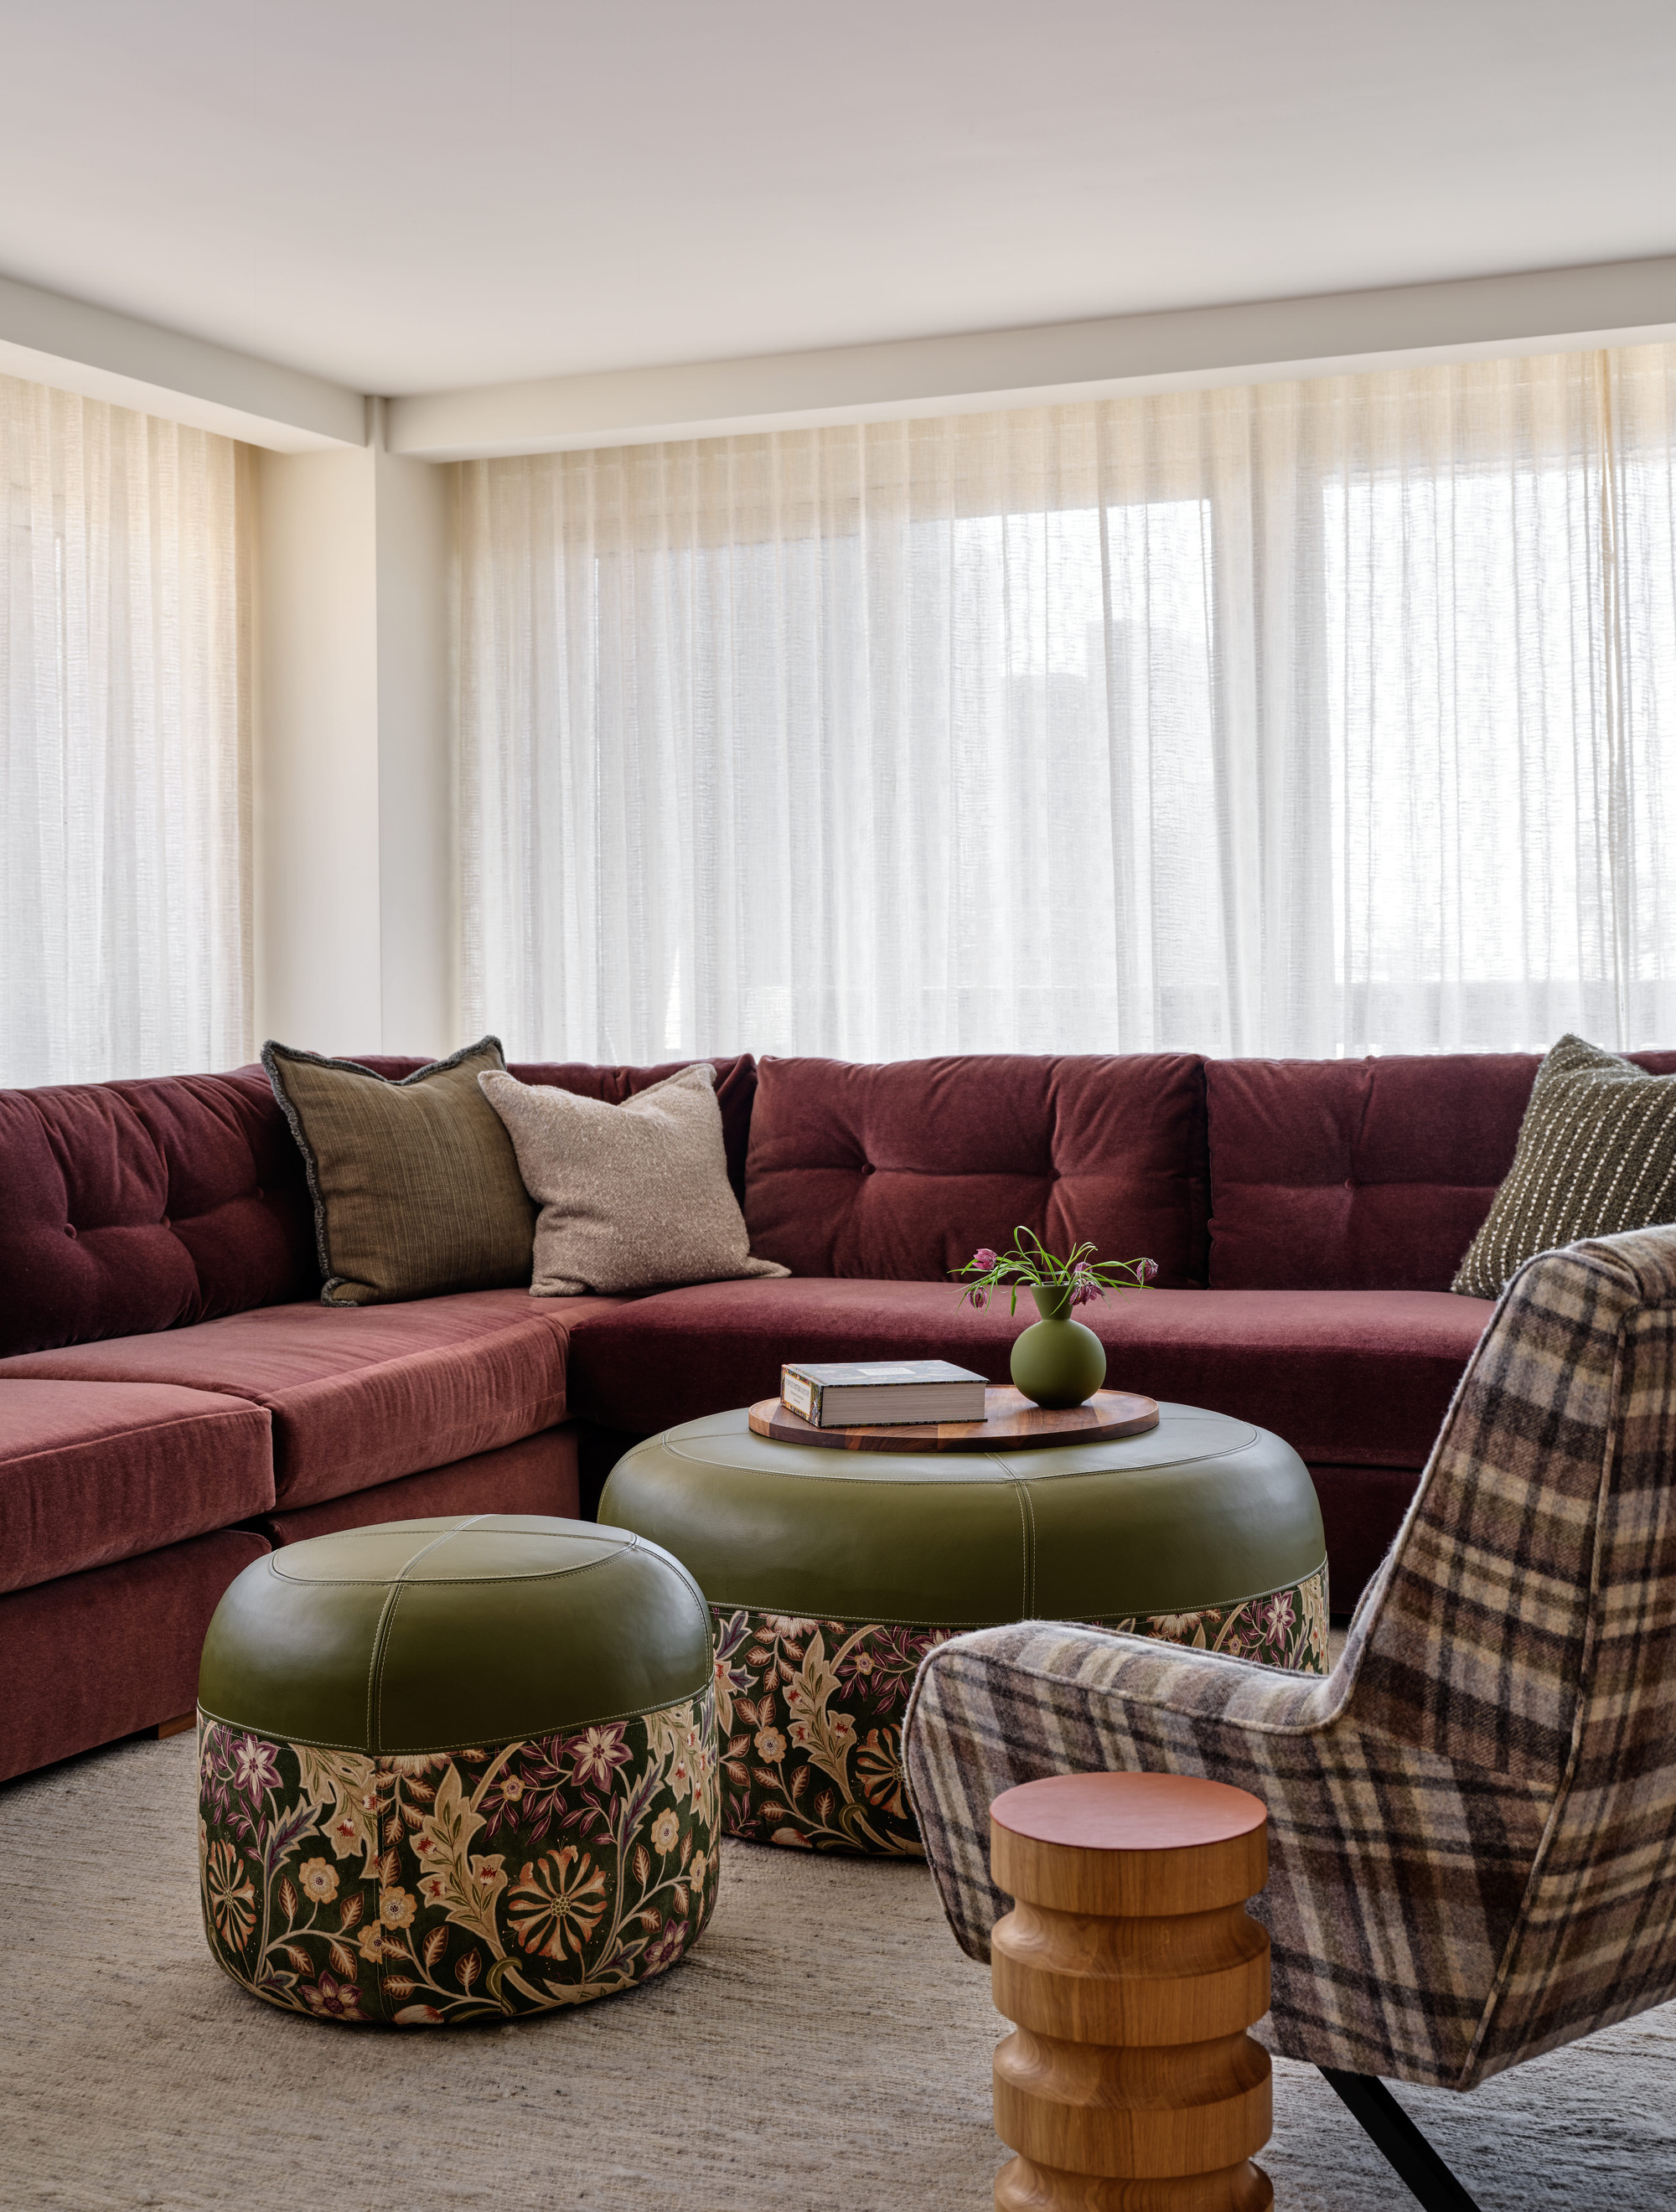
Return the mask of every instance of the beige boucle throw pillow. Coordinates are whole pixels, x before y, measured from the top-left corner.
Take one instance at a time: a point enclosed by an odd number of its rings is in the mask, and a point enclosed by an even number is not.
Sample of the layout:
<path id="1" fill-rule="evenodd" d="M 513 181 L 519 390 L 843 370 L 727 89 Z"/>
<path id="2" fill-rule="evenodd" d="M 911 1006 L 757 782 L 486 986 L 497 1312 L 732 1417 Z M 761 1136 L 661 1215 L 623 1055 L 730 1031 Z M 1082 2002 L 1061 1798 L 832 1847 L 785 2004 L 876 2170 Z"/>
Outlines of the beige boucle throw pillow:
<path id="1" fill-rule="evenodd" d="M 750 1277 L 785 1276 L 785 1267 L 750 1257 L 747 1229 L 727 1176 L 722 1125 L 712 1066 L 701 1062 L 616 1104 L 545 1086 L 528 1086 L 505 1073 L 484 1072 L 477 1079 L 511 1138 L 526 1189 L 539 1205 L 531 1294 L 543 1297 L 633 1291 Z"/>

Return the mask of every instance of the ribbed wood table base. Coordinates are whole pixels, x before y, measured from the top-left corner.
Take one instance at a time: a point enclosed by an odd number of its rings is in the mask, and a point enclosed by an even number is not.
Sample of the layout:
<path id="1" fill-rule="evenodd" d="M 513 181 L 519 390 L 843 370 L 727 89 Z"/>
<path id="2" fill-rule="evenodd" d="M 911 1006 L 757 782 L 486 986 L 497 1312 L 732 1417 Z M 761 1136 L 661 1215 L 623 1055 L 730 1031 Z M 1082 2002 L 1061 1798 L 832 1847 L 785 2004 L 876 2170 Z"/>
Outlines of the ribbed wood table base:
<path id="1" fill-rule="evenodd" d="M 995 2127 L 1017 2155 L 996 2179 L 997 2212 L 1263 2212 L 1273 2201 L 1268 2178 L 1250 2160 L 1272 2132 L 1269 2055 L 1245 2032 L 1269 2007 L 1268 1934 L 1244 1908 L 1266 1880 L 1266 1814 L 1250 1794 L 1193 1777 L 1092 1773 L 1048 1778 L 1004 1793 L 992 1806 L 992 1871 L 997 1886 L 1017 1901 L 993 1932 L 996 2008 L 1017 2026 L 994 2054 Z"/>

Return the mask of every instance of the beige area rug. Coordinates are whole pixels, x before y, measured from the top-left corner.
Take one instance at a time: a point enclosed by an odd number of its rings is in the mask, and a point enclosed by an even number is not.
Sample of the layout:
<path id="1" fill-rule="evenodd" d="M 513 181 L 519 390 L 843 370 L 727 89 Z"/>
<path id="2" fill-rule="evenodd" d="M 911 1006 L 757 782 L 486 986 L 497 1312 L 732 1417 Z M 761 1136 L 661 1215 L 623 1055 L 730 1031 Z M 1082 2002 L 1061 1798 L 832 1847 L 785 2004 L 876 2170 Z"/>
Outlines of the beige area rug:
<path id="1" fill-rule="evenodd" d="M 430 2212 L 430 2207 L 584 2208 L 604 2212 L 985 2212 L 1002 2152 L 989 2126 L 989 2052 L 1004 2027 L 988 2002 L 987 1977 L 955 1948 L 924 1868 L 728 1845 L 716 1917 L 689 1962 L 641 1990 L 559 2016 L 494 2029 L 420 2033 L 334 2029 L 269 2011 L 222 1977 L 205 1950 L 197 1919 L 193 1738 L 119 1747 L 0 1790 L 0 2203 L 7 2212 L 237 2206 L 243 2212 Z M 1676 2202 L 1676 2006 L 1498 2080 L 1469 2098 L 1401 2091 L 1487 2212 L 1552 2204 L 1576 2212 L 1667 2212 Z M 1277 2064 L 1277 2134 L 1265 2158 L 1283 2212 L 1399 2212 L 1412 2202 L 1312 2069 Z"/>

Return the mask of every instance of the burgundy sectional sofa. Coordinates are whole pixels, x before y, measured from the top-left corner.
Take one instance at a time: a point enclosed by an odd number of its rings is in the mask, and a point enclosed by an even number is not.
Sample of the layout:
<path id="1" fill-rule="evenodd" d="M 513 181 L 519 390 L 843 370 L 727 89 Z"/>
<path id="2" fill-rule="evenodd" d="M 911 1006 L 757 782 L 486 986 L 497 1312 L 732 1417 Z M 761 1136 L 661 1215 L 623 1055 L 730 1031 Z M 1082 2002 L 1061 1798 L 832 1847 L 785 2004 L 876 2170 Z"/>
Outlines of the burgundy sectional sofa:
<path id="1" fill-rule="evenodd" d="M 1155 1258 L 1157 1286 L 1092 1312 L 1117 1385 L 1244 1415 L 1292 1441 L 1315 1474 L 1327 1528 L 1335 1607 L 1348 1606 L 1395 1528 L 1456 1381 L 1491 1310 L 1447 1286 L 1511 1158 L 1536 1057 L 1480 1055 L 1342 1062 L 1217 1061 L 1160 1054 L 1119 1058 L 962 1057 L 870 1067 L 800 1059 L 717 1061 L 728 1163 L 758 1253 L 788 1265 L 790 1278 L 550 1302 L 507 1290 L 350 1310 L 322 1308 L 302 1164 L 261 1071 L 0 1093 L 0 1778 L 190 1711 L 202 1633 L 227 1583 L 268 1546 L 370 1521 L 453 1511 L 579 1510 L 579 1442 L 602 1468 L 636 1436 L 774 1391 L 781 1358 L 938 1352 L 1003 1380 L 1017 1321 L 959 1305 L 946 1272 L 1026 1222 L 1052 1243 L 1090 1237 L 1107 1256 Z M 617 1100 L 671 1070 L 524 1065 L 519 1078 Z M 1635 1055 L 1655 1073 L 1676 1072 L 1676 1052 Z M 399 1076 L 420 1061 L 374 1056 L 366 1065 Z"/>

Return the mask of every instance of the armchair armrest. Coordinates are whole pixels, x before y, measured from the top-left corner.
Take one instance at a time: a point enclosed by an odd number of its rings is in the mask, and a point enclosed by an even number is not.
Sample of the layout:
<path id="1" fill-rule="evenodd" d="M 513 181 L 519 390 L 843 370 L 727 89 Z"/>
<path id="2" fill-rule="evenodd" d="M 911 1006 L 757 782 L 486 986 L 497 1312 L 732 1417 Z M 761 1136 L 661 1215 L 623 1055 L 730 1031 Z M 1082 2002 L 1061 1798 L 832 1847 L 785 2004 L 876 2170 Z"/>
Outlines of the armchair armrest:
<path id="1" fill-rule="evenodd" d="M 1353 1680 L 1359 1638 L 1327 1677 L 1288 1674 L 1250 1662 L 1146 1638 L 1042 1621 L 1029 1621 L 956 1638 L 926 1656 L 904 1718 L 904 1763 L 926 1848 L 956 1938 L 972 1957 L 987 1959 L 990 1927 L 1009 1906 L 988 1875 L 988 1805 L 1006 1787 L 1071 1767 L 1092 1765 L 1199 1772 L 1213 1759 L 1223 1779 L 1240 1778 L 1231 1769 L 1250 1765 L 1249 1737 L 1303 1734 L 1327 1727 L 1341 1713 Z M 1100 1739 L 1092 1756 L 1084 1740 L 1092 1723 Z"/>

